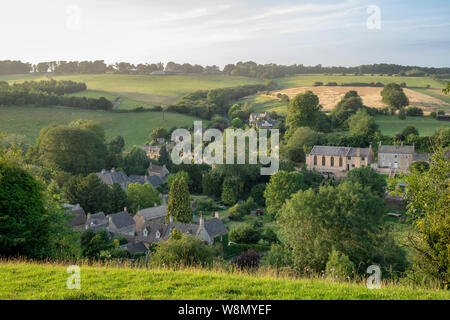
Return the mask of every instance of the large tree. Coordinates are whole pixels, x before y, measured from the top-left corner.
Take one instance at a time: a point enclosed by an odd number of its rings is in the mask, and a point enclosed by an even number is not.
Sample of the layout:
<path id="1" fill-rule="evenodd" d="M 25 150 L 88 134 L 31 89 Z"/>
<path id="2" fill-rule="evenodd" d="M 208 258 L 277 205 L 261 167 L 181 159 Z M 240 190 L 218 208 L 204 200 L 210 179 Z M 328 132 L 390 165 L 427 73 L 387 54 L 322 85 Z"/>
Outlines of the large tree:
<path id="1" fill-rule="evenodd" d="M 382 198 L 384 198 L 384 194 L 386 190 L 387 184 L 385 178 L 370 167 L 365 166 L 358 168 L 352 169 L 348 174 L 346 181 L 353 183 L 359 183 L 359 184 L 370 188 L 372 192 Z"/>
<path id="2" fill-rule="evenodd" d="M 169 199 L 167 208 L 167 212 L 166 221 L 168 222 L 171 215 L 175 221 L 184 222 L 186 223 L 191 222 L 193 216 L 192 211 L 190 200 L 190 196 L 188 186 L 183 176 L 181 176 L 172 183 L 169 194 Z"/>
<path id="3" fill-rule="evenodd" d="M 360 109 L 353 115 L 348 119 L 348 123 L 349 131 L 350 135 L 366 137 L 368 139 L 373 136 L 378 129 L 378 125 L 376 124 L 375 120 L 372 116 L 368 114 L 366 110 Z"/>
<path id="4" fill-rule="evenodd" d="M 386 103 L 393 112 L 398 109 L 401 109 L 409 105 L 409 100 L 405 94 L 401 86 L 395 83 L 388 83 L 381 92 L 382 100 L 385 104 Z"/>
<path id="5" fill-rule="evenodd" d="M 130 152 L 130 153 L 126 155 L 123 162 L 124 164 L 124 169 L 127 175 L 144 175 L 149 167 L 150 161 L 145 151 L 140 148 L 135 146 Z"/>
<path id="6" fill-rule="evenodd" d="M 317 128 L 320 117 L 320 111 L 323 107 L 319 103 L 319 98 L 311 91 L 307 91 L 307 92 L 299 94 L 292 99 L 289 104 L 288 109 L 287 124 L 290 128 L 290 133 L 297 128 L 305 126 L 313 128 Z"/>
<path id="7" fill-rule="evenodd" d="M 408 200 L 407 213 L 413 224 L 414 232 L 409 238 L 409 244 L 414 250 L 416 254 L 414 260 L 414 270 L 416 274 L 419 274 L 438 282 L 440 286 L 448 288 L 450 284 L 450 209 L 449 201 L 450 197 L 450 163 L 445 157 L 443 149 L 439 149 L 432 155 L 429 169 L 423 171 L 417 170 L 413 170 L 411 174 L 405 177 L 405 182 L 408 183 L 404 197 Z"/>
<path id="8" fill-rule="evenodd" d="M 148 208 L 157 205 L 161 204 L 161 199 L 159 196 L 159 191 L 155 190 L 150 183 L 141 184 L 137 183 L 134 183 L 129 185 L 126 192 L 128 200 L 130 206 L 129 211 L 133 213 L 137 212 L 139 208 Z"/>

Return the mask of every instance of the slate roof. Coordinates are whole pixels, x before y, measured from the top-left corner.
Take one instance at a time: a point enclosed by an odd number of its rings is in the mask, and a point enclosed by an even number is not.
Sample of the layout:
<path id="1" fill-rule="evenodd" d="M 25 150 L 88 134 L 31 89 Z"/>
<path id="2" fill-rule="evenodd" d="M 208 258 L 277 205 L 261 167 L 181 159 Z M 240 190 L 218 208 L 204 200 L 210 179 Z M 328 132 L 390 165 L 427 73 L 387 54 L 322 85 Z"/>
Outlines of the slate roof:
<path id="1" fill-rule="evenodd" d="M 85 212 L 82 207 L 78 204 L 75 205 L 63 204 L 63 207 L 66 208 L 68 214 L 72 215 L 73 217 L 71 221 L 69 222 L 69 226 L 73 227 L 80 226 L 84 225 L 86 222 L 86 216 Z"/>
<path id="2" fill-rule="evenodd" d="M 135 225 L 135 222 L 131 215 L 127 212 L 123 211 L 118 213 L 108 215 L 108 216 L 117 228 L 120 229 L 128 226 Z"/>
<path id="3" fill-rule="evenodd" d="M 215 218 L 211 218 L 213 219 L 209 219 L 204 222 L 205 227 L 210 237 L 214 238 L 218 236 L 224 235 L 228 233 L 228 231 L 222 221 L 222 220 Z"/>
<path id="4" fill-rule="evenodd" d="M 145 254 L 148 250 L 147 248 L 143 242 L 139 242 L 135 243 L 132 243 L 125 246 L 124 249 L 128 251 L 133 255 L 139 252 L 144 252 Z"/>
<path id="5" fill-rule="evenodd" d="M 103 171 L 96 173 L 98 177 L 102 180 L 102 182 L 108 185 L 113 185 L 114 183 L 118 183 L 122 185 L 127 185 L 127 184 L 129 180 L 126 174 L 120 171 L 116 171 L 112 172 L 107 170 Z"/>
<path id="6" fill-rule="evenodd" d="M 349 147 L 329 146 L 314 146 L 310 153 L 310 155 L 314 155 L 335 156 L 339 156 L 344 157 L 349 156 L 353 157 L 357 156 L 358 148 Z M 360 150 L 360 156 L 362 157 L 366 157 L 369 155 L 370 149 L 368 148 L 359 148 Z"/>
<path id="7" fill-rule="evenodd" d="M 360 156 L 363 157 L 368 157 L 370 149 L 368 148 L 359 148 L 360 149 Z M 353 148 L 353 146 L 350 150 L 349 154 L 346 156 L 356 157 L 357 155 L 357 150 L 358 148 Z"/>
<path id="8" fill-rule="evenodd" d="M 148 176 L 144 176 L 130 175 L 129 178 L 129 183 L 138 183 L 143 184 L 148 183 L 152 185 L 154 189 L 155 188 L 156 188 L 164 183 L 163 179 L 159 176 L 158 175 Z"/>
<path id="9" fill-rule="evenodd" d="M 139 212 L 141 215 L 146 221 L 160 218 L 166 216 L 166 212 L 167 206 L 165 205 L 160 205 L 162 206 L 157 206 L 139 210 Z"/>
<path id="10" fill-rule="evenodd" d="M 414 153 L 413 157 L 413 161 L 424 161 L 428 162 L 430 159 L 430 154 L 424 153 Z"/>
<path id="11" fill-rule="evenodd" d="M 378 153 L 382 153 L 401 154 L 414 154 L 414 146 L 404 145 L 406 146 L 399 146 L 385 145 L 381 145 L 378 150 Z"/>

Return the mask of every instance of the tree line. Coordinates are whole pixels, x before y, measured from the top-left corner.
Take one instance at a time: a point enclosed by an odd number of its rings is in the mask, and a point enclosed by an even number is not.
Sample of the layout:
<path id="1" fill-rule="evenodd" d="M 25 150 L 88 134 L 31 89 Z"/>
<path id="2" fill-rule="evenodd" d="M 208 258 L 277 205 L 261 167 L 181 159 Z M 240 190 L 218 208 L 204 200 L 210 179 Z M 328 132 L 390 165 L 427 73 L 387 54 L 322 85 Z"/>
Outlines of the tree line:
<path id="1" fill-rule="evenodd" d="M 48 106 L 61 106 L 85 109 L 104 110 L 111 110 L 113 106 L 112 102 L 103 97 L 98 98 L 72 97 L 65 95 L 83 91 L 87 88 L 85 83 L 71 81 L 69 80 L 57 81 L 53 80 L 33 81 L 26 81 L 23 83 L 15 83 L 11 85 L 4 81 L 0 81 L 0 105 L 12 106 L 13 105 L 25 105 Z"/>
<path id="2" fill-rule="evenodd" d="M 282 65 L 272 63 L 268 64 L 258 64 L 252 61 L 242 62 L 238 62 L 234 64 L 228 64 L 221 70 L 217 65 L 209 66 L 202 66 L 198 64 L 192 64 L 186 63 L 180 64 L 170 61 L 165 65 L 161 62 L 157 63 L 148 63 L 134 64 L 127 62 L 118 62 L 111 64 L 106 64 L 104 60 L 86 61 L 59 61 L 41 62 L 34 64 L 18 61 L 4 60 L 0 62 L 0 75 L 13 74 L 40 73 L 69 74 L 102 74 L 107 73 L 148 75 L 160 71 L 189 74 L 214 73 L 221 73 L 229 75 L 252 77 L 266 79 L 271 79 L 302 74 L 391 74 L 396 74 L 404 76 L 424 76 L 428 75 L 443 76 L 450 74 L 450 68 L 446 67 L 439 68 L 431 67 L 405 66 L 394 64 L 376 64 L 355 66 L 351 67 L 337 66 L 332 66 L 326 67 L 319 64 L 315 66 L 306 66 L 302 64 Z"/>

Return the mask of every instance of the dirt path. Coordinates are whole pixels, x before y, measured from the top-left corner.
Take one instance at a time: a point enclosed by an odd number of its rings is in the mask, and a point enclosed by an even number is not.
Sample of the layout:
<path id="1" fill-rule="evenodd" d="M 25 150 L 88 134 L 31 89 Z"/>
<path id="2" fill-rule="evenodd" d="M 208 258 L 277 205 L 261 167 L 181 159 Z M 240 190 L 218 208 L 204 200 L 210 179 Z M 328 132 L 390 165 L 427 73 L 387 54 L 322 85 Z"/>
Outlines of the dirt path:
<path id="1" fill-rule="evenodd" d="M 118 97 L 118 99 L 117 97 L 113 103 L 113 107 L 112 110 L 116 110 L 119 106 L 122 100 L 122 98 Z"/>

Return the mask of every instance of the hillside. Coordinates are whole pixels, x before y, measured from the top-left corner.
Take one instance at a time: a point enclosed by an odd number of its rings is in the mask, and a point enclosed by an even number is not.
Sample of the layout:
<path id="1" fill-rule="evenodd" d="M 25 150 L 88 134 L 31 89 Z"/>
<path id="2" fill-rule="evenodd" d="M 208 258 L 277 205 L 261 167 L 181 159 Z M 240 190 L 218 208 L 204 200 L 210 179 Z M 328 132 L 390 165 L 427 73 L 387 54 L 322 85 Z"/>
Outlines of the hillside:
<path id="1" fill-rule="evenodd" d="M 382 287 L 378 290 L 370 290 L 360 284 L 338 283 L 321 280 L 309 280 L 305 279 L 295 280 L 284 278 L 275 278 L 269 275 L 255 276 L 232 274 L 194 269 L 179 271 L 135 269 L 130 268 L 110 267 L 81 267 L 81 290 L 68 290 L 65 285 L 69 276 L 66 272 L 66 266 L 57 265 L 1 261 L 0 266 L 0 299 L 256 299 L 368 299 L 450 299 L 450 293 L 444 291 L 415 289 L 397 286 Z"/>

